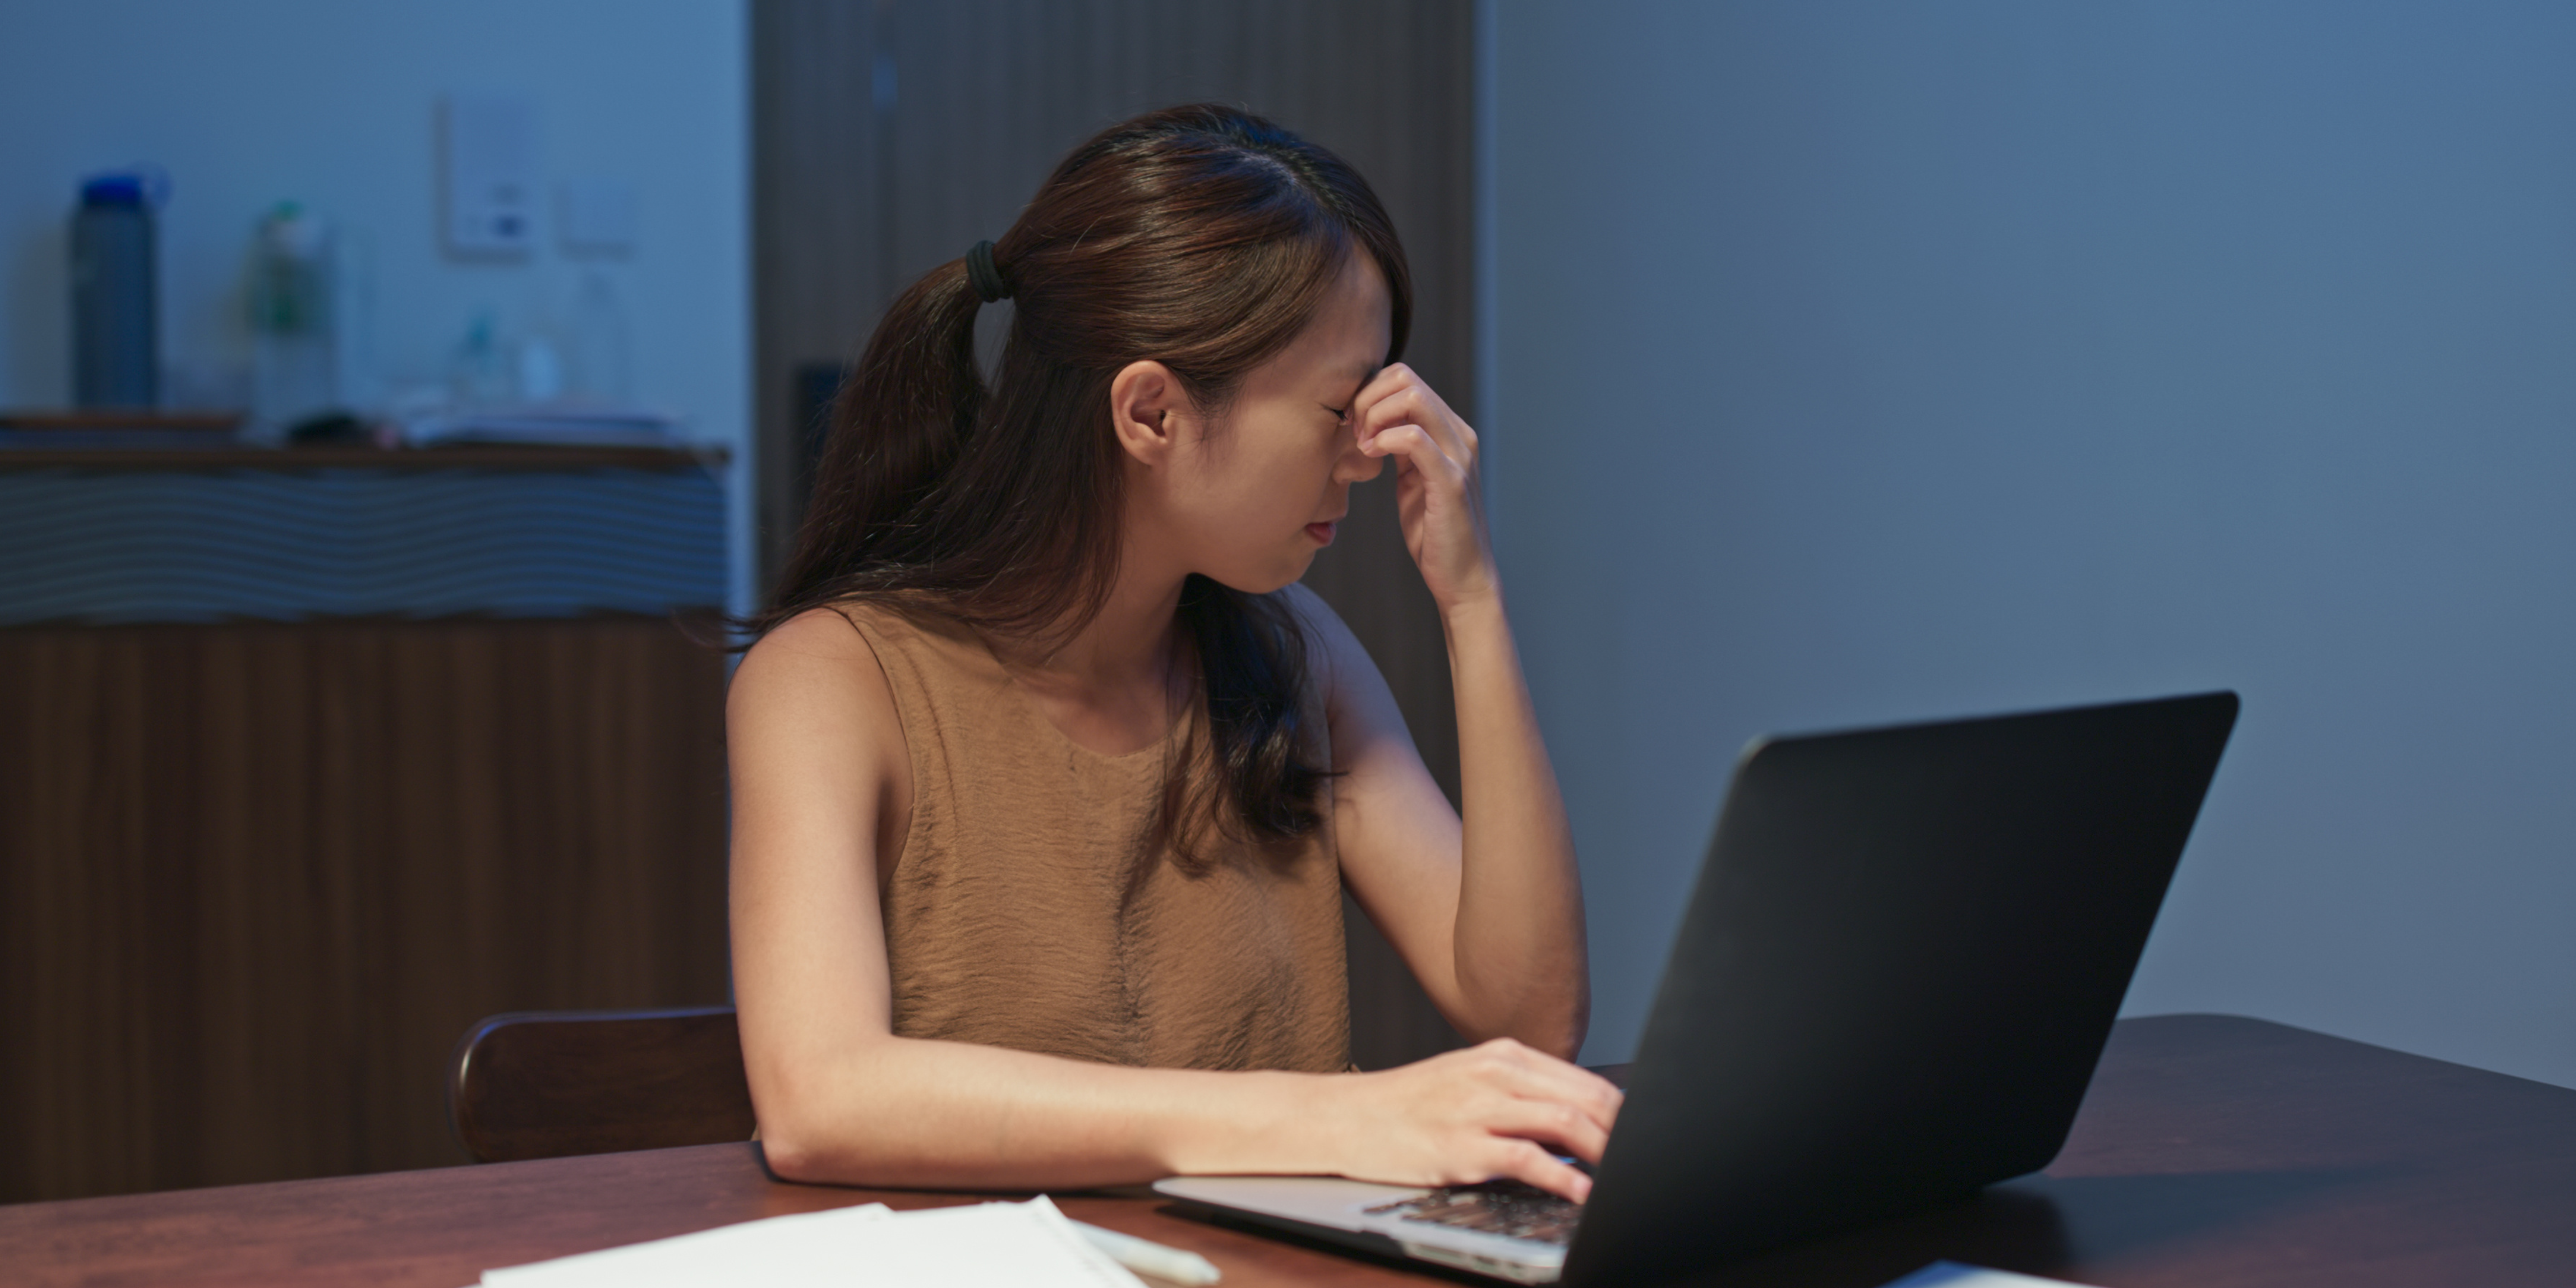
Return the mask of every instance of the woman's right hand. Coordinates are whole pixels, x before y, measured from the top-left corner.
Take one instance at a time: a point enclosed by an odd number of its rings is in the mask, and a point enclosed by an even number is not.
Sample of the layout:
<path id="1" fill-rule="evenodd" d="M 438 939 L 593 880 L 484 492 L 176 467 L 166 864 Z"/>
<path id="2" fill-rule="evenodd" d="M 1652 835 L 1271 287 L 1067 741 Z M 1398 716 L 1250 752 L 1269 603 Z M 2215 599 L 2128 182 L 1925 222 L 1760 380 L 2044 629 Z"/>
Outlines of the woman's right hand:
<path id="1" fill-rule="evenodd" d="M 1592 1177 L 1556 1157 L 1557 1152 L 1598 1163 L 1622 1100 L 1622 1092 L 1599 1076 L 1505 1037 L 1393 1069 L 1328 1080 L 1338 1095 L 1324 1123 L 1342 1174 L 1355 1179 L 1407 1185 L 1461 1185 L 1508 1177 L 1580 1202 L 1589 1195 Z"/>

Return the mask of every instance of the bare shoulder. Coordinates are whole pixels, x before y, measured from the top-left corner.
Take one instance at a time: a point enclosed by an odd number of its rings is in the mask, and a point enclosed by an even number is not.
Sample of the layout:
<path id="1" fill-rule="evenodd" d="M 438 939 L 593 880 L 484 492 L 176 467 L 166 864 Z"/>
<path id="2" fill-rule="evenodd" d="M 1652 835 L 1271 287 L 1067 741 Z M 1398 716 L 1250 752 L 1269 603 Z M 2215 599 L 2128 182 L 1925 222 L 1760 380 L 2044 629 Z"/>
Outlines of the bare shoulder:
<path id="1" fill-rule="evenodd" d="M 853 732 L 877 734 L 900 731 L 892 692 L 871 646 L 845 610 L 827 607 L 808 610 L 771 630 L 753 645 L 737 668 L 728 693 L 728 716 L 737 738 L 748 732 L 744 725 L 808 728 L 818 722 Z"/>
<path id="2" fill-rule="evenodd" d="M 852 662 L 865 662 L 867 671 L 876 671 L 873 652 L 847 613 L 834 606 L 809 609 L 766 633 L 753 645 L 736 671 L 733 687 L 762 689 L 784 680 L 828 677 L 849 669 Z"/>

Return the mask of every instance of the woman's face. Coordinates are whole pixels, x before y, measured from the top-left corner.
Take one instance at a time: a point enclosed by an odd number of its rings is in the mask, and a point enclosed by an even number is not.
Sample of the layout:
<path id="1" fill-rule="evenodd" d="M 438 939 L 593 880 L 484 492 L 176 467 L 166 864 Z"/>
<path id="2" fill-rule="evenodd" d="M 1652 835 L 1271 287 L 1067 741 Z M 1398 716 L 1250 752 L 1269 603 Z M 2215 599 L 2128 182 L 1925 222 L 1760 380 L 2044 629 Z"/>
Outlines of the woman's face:
<path id="1" fill-rule="evenodd" d="M 1370 255 L 1356 250 L 1308 325 L 1288 347 L 1248 374 L 1218 424 L 1176 434 L 1158 492 L 1159 527 L 1185 569 L 1241 591 L 1264 594 L 1302 578 L 1317 551 L 1332 542 L 1336 523 L 1347 513 L 1350 485 L 1376 477 L 1382 460 L 1360 454 L 1348 413 L 1354 397 L 1383 364 L 1390 340 L 1391 302 L 1382 274 Z"/>

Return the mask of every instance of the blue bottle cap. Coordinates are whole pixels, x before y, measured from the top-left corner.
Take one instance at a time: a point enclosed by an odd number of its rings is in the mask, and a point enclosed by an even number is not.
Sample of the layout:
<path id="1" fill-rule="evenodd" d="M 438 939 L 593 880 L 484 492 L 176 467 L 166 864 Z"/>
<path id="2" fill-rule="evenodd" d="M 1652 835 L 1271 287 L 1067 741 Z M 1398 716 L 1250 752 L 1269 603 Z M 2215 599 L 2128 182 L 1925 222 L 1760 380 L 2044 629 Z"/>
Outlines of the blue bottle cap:
<path id="1" fill-rule="evenodd" d="M 168 197 L 167 174 L 155 166 L 145 165 L 129 170 L 104 173 L 92 176 L 82 184 L 81 205 L 124 208 L 159 207 Z"/>
<path id="2" fill-rule="evenodd" d="M 81 192 L 81 203 L 87 206 L 139 207 L 144 204 L 142 183 L 135 175 L 107 175 L 91 179 L 84 183 Z"/>

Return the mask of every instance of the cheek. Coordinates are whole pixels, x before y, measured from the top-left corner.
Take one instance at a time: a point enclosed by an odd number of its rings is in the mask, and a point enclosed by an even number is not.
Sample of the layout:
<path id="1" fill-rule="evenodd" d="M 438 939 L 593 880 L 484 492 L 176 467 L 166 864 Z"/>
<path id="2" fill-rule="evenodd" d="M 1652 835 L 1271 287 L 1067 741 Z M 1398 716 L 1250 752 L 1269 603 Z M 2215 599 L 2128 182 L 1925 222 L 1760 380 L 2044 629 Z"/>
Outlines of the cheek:
<path id="1" fill-rule="evenodd" d="M 1282 534 L 1299 528 L 1306 522 L 1305 512 L 1313 508 L 1311 498 L 1301 499 L 1295 494 L 1301 490 L 1273 469 L 1247 469 L 1228 472 L 1202 493 L 1195 518 L 1202 539 L 1213 548 L 1238 551 L 1256 549 L 1278 542 Z"/>
<path id="2" fill-rule="evenodd" d="M 1297 530 L 1312 519 L 1323 489 L 1329 485 L 1337 457 L 1334 444 L 1302 425 L 1260 433 L 1247 433 L 1202 458 L 1197 479 L 1205 513 L 1210 519 L 1243 530 L 1248 537 L 1255 530 L 1284 526 Z"/>
<path id="3" fill-rule="evenodd" d="M 1239 590 L 1264 594 L 1303 575 L 1315 549 L 1303 530 L 1322 513 L 1338 456 L 1310 424 L 1251 426 L 1238 421 L 1236 429 L 1249 431 L 1222 443 L 1218 450 L 1192 454 L 1186 473 L 1175 478 L 1186 498 L 1181 505 L 1193 570 Z"/>

